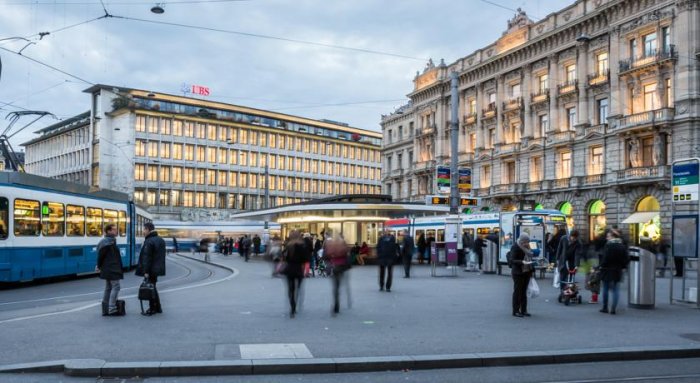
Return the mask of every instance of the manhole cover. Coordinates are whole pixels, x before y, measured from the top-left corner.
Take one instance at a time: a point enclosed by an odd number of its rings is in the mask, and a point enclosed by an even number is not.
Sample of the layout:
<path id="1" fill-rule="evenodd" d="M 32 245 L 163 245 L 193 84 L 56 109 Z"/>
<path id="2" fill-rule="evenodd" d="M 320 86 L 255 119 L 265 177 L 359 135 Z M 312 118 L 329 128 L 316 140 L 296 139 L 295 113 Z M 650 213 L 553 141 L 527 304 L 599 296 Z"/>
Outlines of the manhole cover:
<path id="1" fill-rule="evenodd" d="M 680 334 L 681 337 L 695 341 L 700 342 L 700 333 L 692 333 L 688 334 Z"/>

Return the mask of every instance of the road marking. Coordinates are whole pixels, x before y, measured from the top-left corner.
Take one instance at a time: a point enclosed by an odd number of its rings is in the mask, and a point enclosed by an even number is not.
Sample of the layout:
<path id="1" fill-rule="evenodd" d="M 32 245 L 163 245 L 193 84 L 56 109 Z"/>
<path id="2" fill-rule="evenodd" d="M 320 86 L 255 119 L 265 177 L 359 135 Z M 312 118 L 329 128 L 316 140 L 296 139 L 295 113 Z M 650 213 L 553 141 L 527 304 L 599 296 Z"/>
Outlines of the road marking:
<path id="1" fill-rule="evenodd" d="M 599 379 L 579 380 L 556 381 L 546 382 L 549 383 L 594 383 L 617 382 L 630 382 L 650 380 L 674 380 L 681 379 L 696 378 L 700 377 L 700 374 L 691 374 L 687 375 L 680 375 L 658 376 L 631 377 L 627 378 L 603 378 Z"/>
<path id="2" fill-rule="evenodd" d="M 300 359 L 313 358 L 311 353 L 304 343 L 298 343 L 296 344 L 242 344 L 239 346 L 240 350 L 241 359 Z"/>
<path id="3" fill-rule="evenodd" d="M 3 324 L 13 322 L 40 318 L 77 312 L 102 305 L 101 302 L 94 303 L 67 310 L 47 313 L 33 315 L 29 316 L 13 318 L 4 320 L 0 320 L 0 324 Z M 239 275 L 239 269 L 232 267 L 229 268 L 233 270 L 233 273 L 222 279 L 197 284 L 193 285 L 167 289 L 160 291 L 159 289 L 159 294 L 173 292 L 207 286 L 229 280 Z M 124 299 L 137 297 L 139 294 L 131 294 L 126 296 L 119 297 Z"/>

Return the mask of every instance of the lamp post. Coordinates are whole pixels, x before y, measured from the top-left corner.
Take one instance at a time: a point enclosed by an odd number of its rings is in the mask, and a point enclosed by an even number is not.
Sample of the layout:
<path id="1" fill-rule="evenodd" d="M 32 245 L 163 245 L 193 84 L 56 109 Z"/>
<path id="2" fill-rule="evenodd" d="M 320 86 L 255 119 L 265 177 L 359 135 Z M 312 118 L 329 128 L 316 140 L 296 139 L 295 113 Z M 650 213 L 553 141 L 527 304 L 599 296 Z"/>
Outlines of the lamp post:
<path id="1" fill-rule="evenodd" d="M 448 264 L 456 267 L 458 260 L 458 247 L 461 244 L 459 232 L 460 220 L 458 212 L 459 204 L 458 175 L 458 109 L 459 105 L 458 92 L 458 76 L 457 72 L 453 70 L 450 74 L 451 82 L 450 139 L 451 148 L 450 157 L 450 214 L 446 221 L 445 240 L 446 256 L 446 260 Z"/>

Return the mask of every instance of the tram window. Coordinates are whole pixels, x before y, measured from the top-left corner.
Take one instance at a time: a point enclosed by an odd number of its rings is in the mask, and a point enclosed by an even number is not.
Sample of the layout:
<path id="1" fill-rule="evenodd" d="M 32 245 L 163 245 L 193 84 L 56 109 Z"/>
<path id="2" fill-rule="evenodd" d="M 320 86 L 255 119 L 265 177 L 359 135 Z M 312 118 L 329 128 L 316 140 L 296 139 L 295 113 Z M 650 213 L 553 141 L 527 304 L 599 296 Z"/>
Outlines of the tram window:
<path id="1" fill-rule="evenodd" d="M 7 238 L 9 230 L 9 217 L 8 219 L 9 211 L 9 203 L 7 198 L 0 198 L 0 240 L 3 240 Z"/>
<path id="2" fill-rule="evenodd" d="M 40 233 L 40 203 L 36 201 L 19 199 L 15 199 L 14 206 L 14 232 L 15 236 L 38 236 Z"/>
<path id="3" fill-rule="evenodd" d="M 48 202 L 43 202 L 42 207 L 42 234 L 45 236 L 64 236 L 65 232 L 65 223 L 64 218 L 65 214 L 64 205 L 60 203 Z"/>
<path id="4" fill-rule="evenodd" d="M 445 230 L 443 229 L 438 229 L 437 232 L 437 236 L 436 241 L 439 242 L 444 242 L 445 240 Z"/>
<path id="5" fill-rule="evenodd" d="M 416 245 L 418 240 L 421 236 L 423 236 L 424 240 L 428 238 L 425 238 L 425 231 L 423 230 L 415 230 L 415 234 L 414 239 L 416 241 Z"/>
<path id="6" fill-rule="evenodd" d="M 126 231 L 127 223 L 126 212 L 124 211 L 119 211 L 118 224 L 118 228 L 119 236 L 123 237 L 126 236 Z"/>
<path id="7" fill-rule="evenodd" d="M 106 209 L 104 211 L 104 218 L 103 227 L 102 225 L 103 230 L 101 233 L 105 232 L 104 231 L 104 227 L 108 224 L 112 224 L 117 225 L 118 223 L 118 212 L 114 210 L 110 210 Z"/>
<path id="8" fill-rule="evenodd" d="M 102 209 L 98 208 L 88 207 L 87 210 L 87 236 L 102 236 L 103 220 L 103 214 Z"/>
<path id="9" fill-rule="evenodd" d="M 81 206 L 67 205 L 66 210 L 67 234 L 69 236 L 85 236 L 85 208 Z"/>
<path id="10" fill-rule="evenodd" d="M 434 242 L 435 238 L 435 230 L 433 229 L 429 229 L 431 230 L 426 230 L 426 241 L 428 238 L 432 238 Z"/>

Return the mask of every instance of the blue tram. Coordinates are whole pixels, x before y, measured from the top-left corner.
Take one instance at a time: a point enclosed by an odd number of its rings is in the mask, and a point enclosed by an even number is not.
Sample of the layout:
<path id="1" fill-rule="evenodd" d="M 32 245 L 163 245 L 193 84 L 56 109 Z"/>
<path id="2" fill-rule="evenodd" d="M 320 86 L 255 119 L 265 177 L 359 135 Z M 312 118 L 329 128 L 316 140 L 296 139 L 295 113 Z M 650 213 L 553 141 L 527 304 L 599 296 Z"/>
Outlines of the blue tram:
<path id="1" fill-rule="evenodd" d="M 134 204 L 126 194 L 105 190 L 91 191 L 88 186 L 22 173 L 0 172 L 0 282 L 17 282 L 59 276 L 95 273 L 96 257 L 96 245 L 102 239 L 105 225 L 112 223 L 118 226 L 117 245 L 120 249 L 123 265 L 128 268 L 135 266 L 143 239 L 142 232 L 143 224 L 152 220 L 146 210 Z"/>

